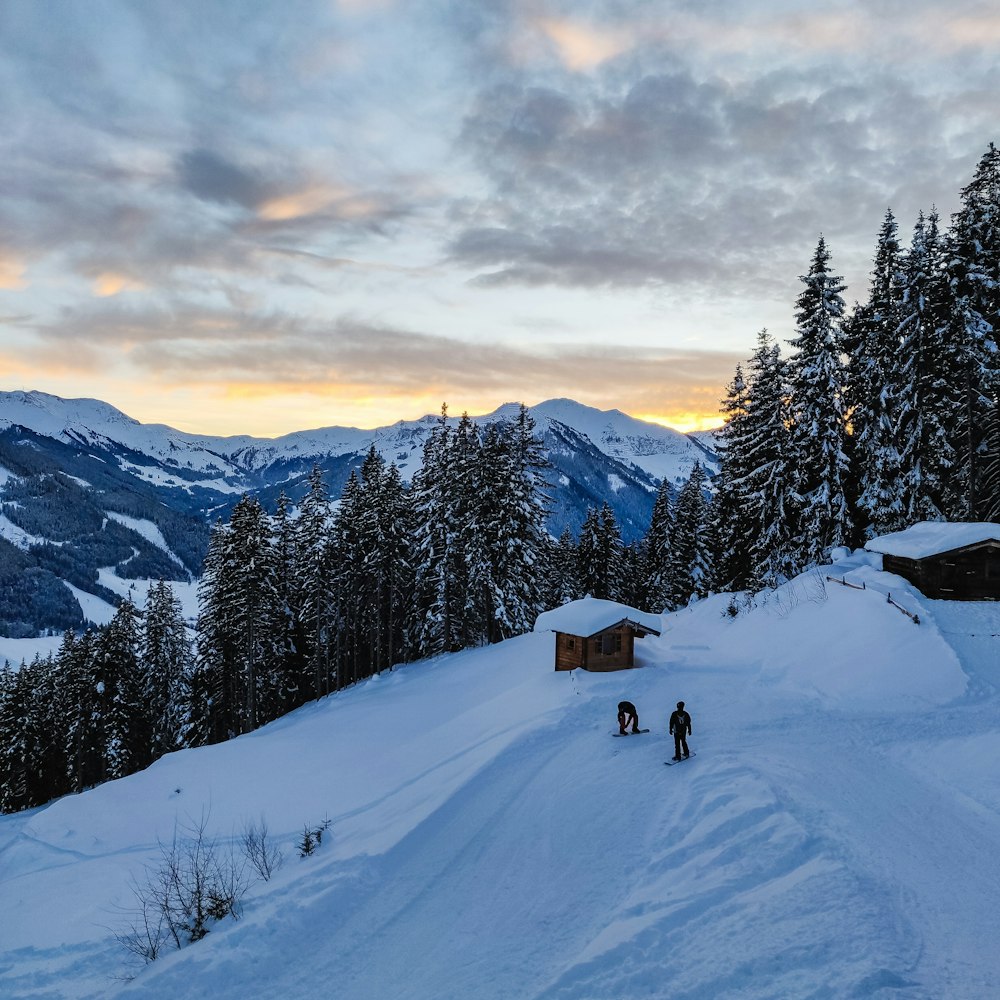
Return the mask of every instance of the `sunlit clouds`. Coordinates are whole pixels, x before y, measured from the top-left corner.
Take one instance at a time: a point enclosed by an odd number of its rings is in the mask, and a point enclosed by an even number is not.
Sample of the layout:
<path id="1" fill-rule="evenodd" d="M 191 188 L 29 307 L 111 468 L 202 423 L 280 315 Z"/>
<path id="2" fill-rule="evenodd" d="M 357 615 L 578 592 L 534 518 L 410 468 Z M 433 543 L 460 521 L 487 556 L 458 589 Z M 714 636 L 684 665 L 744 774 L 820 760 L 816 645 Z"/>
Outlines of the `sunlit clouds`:
<path id="1" fill-rule="evenodd" d="M 936 205 L 946 219 L 996 125 L 1000 15 L 981 2 L 844 3 L 823 7 L 732 0 L 715 4 L 535 0 L 417 5 L 381 0 L 295 0 L 290 7 L 182 0 L 163 6 L 101 0 L 93 5 L 0 4 L 0 96 L 7 125 L 0 135 L 0 385 L 103 398 L 133 415 L 203 432 L 274 434 L 334 423 L 372 426 L 436 411 L 445 399 L 455 411 L 484 412 L 504 402 L 564 396 L 690 429 L 716 423 L 723 389 L 765 325 L 779 341 L 791 336 L 797 281 L 822 230 L 853 298 L 864 297 L 874 237 L 888 206 L 907 233 L 918 211 Z"/>
<path id="2" fill-rule="evenodd" d="M 117 295 L 122 292 L 132 290 L 138 290 L 143 287 L 142 283 L 136 281 L 123 274 L 112 272 L 102 272 L 94 278 L 93 287 L 94 295 L 98 297 L 109 297 Z"/>
<path id="3" fill-rule="evenodd" d="M 534 23 L 537 28 L 553 45 L 564 65 L 570 70 L 579 71 L 591 70 L 607 60 L 632 48 L 635 43 L 634 35 L 628 28 L 593 24 L 568 18 L 540 17 Z"/>
<path id="4" fill-rule="evenodd" d="M 17 290 L 26 287 L 27 283 L 25 278 L 26 266 L 21 260 L 14 256 L 6 254 L 0 249 L 0 289 Z"/>

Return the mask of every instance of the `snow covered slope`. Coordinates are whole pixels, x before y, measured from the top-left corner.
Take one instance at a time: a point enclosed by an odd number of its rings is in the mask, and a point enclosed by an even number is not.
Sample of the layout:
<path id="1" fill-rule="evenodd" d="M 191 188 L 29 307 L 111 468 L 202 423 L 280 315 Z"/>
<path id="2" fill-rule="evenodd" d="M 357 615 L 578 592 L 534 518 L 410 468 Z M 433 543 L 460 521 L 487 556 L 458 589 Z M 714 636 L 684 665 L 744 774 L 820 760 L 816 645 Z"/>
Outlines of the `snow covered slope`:
<path id="1" fill-rule="evenodd" d="M 930 602 L 860 554 L 836 565 L 835 576 L 868 583 L 861 592 L 809 574 L 732 619 L 721 596 L 663 618 L 663 635 L 637 644 L 641 669 L 606 675 L 552 671 L 552 635 L 536 632 L 493 647 L 413 664 L 311 705 L 253 734 L 219 746 L 172 754 L 141 773 L 25 814 L 0 818 L 0 991 L 6 1000 L 100 998 L 343 1000 L 555 1000 L 559 998 L 849 998 L 981 1000 L 996 995 L 1000 964 L 994 938 L 1000 887 L 1000 787 L 995 778 L 1000 732 L 996 650 L 1000 605 Z M 129 881 L 158 859 L 158 844 L 201 817 L 223 841 L 263 816 L 287 855 L 282 870 L 247 895 L 242 920 L 220 924 L 202 942 L 168 954 L 124 984 L 125 956 L 114 941 L 131 905 Z M 692 713 L 694 759 L 670 770 L 666 717 L 680 698 Z M 625 696 L 637 705 L 649 735 L 612 740 L 617 704 Z M 329 816 L 332 834 L 314 856 L 299 860 L 293 847 L 304 826 Z M 891 590 L 894 599 L 921 617 L 917 627 L 879 593 Z"/>

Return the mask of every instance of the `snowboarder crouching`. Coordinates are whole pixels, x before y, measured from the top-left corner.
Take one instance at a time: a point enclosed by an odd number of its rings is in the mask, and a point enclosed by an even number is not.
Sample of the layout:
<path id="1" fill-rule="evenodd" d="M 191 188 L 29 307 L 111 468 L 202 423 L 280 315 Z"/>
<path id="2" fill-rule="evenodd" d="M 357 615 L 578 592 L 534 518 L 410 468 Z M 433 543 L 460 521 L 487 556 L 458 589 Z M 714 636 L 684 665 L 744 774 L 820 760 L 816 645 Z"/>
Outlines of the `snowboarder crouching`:
<path id="1" fill-rule="evenodd" d="M 669 732 L 675 739 L 675 755 L 672 760 L 677 761 L 690 756 L 686 738 L 692 731 L 690 715 L 684 709 L 684 701 L 678 701 L 676 710 L 672 714 L 669 721 Z"/>
<path id="2" fill-rule="evenodd" d="M 625 735 L 628 725 L 631 723 L 633 733 L 639 733 L 639 727 L 637 711 L 634 705 L 628 701 L 621 701 L 618 706 L 618 721 L 621 735 Z"/>

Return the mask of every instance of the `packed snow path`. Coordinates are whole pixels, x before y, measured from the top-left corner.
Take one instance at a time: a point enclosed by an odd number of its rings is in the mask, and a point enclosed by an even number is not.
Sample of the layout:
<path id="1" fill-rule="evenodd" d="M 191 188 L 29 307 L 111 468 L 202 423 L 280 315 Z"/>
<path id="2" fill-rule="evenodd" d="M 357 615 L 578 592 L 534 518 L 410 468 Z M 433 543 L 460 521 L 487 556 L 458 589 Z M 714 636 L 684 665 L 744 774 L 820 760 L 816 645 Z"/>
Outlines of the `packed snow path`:
<path id="1" fill-rule="evenodd" d="M 862 564 L 845 568 L 874 587 L 886 583 L 924 622 L 917 627 L 879 597 L 802 578 L 764 606 L 726 620 L 723 597 L 664 618 L 664 636 L 639 643 L 642 670 L 605 675 L 551 671 L 551 635 L 539 634 L 397 671 L 223 746 L 172 755 L 143 773 L 22 816 L 0 818 L 0 979 L 3 997 L 288 998 L 435 1000 L 478 998 L 867 998 L 977 1000 L 995 995 L 1000 972 L 994 932 L 1000 892 L 1000 714 L 1000 606 L 933 603 Z M 116 982 L 124 962 L 109 930 L 128 901 L 127 879 L 156 857 L 155 840 L 205 807 L 222 834 L 263 813 L 289 858 L 276 878 L 248 895 L 243 920 L 219 926 L 203 941 L 147 966 L 130 985 Z M 666 717 L 681 697 L 692 712 L 697 758 L 670 770 Z M 297 859 L 292 848 L 302 823 L 331 817 L 334 838 L 310 859 Z M 611 739 L 620 698 L 635 701 L 648 735 Z"/>

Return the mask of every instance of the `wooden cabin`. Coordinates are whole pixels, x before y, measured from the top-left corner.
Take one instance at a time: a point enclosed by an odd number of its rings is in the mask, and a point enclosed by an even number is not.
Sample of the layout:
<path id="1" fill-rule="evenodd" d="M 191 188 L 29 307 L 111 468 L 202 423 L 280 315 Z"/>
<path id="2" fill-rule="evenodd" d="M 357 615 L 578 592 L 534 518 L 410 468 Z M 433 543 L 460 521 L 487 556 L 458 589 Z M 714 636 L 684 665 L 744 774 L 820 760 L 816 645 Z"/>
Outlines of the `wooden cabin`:
<path id="1" fill-rule="evenodd" d="M 882 554 L 882 569 L 900 576 L 912 583 L 926 596 L 933 599 L 981 601 L 986 600 L 1000 600 L 1000 524 L 984 522 L 921 522 L 905 530 L 873 539 L 866 544 L 865 549 Z"/>
<path id="2" fill-rule="evenodd" d="M 650 635 L 660 636 L 659 617 L 610 601 L 584 598 L 540 615 L 533 631 L 551 631 L 555 633 L 555 667 L 557 671 L 581 668 L 591 671 L 614 671 L 634 667 L 634 640 Z"/>

